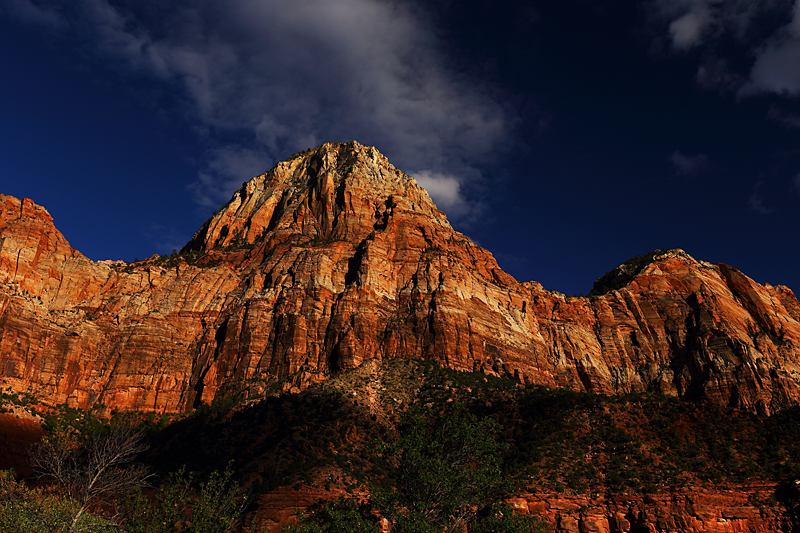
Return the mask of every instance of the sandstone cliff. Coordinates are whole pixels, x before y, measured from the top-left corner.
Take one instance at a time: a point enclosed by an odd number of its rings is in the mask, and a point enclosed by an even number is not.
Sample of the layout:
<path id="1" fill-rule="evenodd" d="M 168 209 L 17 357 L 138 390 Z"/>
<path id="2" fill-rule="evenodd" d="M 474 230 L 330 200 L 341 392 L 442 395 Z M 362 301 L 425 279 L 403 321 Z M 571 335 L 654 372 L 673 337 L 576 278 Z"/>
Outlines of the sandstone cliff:
<path id="1" fill-rule="evenodd" d="M 758 284 L 730 266 L 699 262 L 680 250 L 661 251 L 615 277 L 615 289 L 591 298 L 573 298 L 545 290 L 536 282 L 520 283 L 499 268 L 491 254 L 454 230 L 414 179 L 393 167 L 376 149 L 355 143 L 325 145 L 297 155 L 246 183 L 197 233 L 177 259 L 136 263 L 92 262 L 73 249 L 54 226 L 46 210 L 30 201 L 0 195 L 0 373 L 8 388 L 35 392 L 49 401 L 159 411 L 183 411 L 228 393 L 259 394 L 268 384 L 310 371 L 329 372 L 352 368 L 371 358 L 426 357 L 447 367 L 511 376 L 521 381 L 607 394 L 648 390 L 764 412 L 800 403 L 800 304 L 790 289 Z"/>

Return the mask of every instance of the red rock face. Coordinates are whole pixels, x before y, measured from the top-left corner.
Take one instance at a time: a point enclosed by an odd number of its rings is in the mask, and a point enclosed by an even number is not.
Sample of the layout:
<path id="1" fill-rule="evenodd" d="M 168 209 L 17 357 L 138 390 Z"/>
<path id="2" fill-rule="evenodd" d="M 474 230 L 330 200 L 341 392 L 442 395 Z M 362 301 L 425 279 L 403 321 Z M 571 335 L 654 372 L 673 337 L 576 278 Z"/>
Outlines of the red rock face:
<path id="1" fill-rule="evenodd" d="M 300 155 L 249 181 L 195 236 L 183 251 L 206 254 L 192 265 L 185 261 L 171 267 L 90 261 L 71 248 L 44 209 L 28 201 L 0 195 L 0 372 L 7 385 L 19 391 L 34 391 L 53 402 L 177 412 L 232 392 L 258 393 L 267 382 L 294 377 L 305 371 L 340 371 L 374 358 L 425 357 L 452 368 L 502 374 L 527 382 L 604 394 L 651 391 L 765 412 L 800 402 L 800 303 L 788 288 L 759 285 L 732 267 L 701 262 L 678 250 L 659 253 L 618 289 L 593 298 L 572 298 L 544 289 L 536 282 L 520 283 L 501 270 L 490 253 L 454 230 L 415 181 L 395 168 L 373 148 L 354 143 L 325 145 Z"/>
<path id="2" fill-rule="evenodd" d="M 775 487 L 771 485 L 756 486 L 740 486 L 721 491 L 698 488 L 689 489 L 675 493 L 644 496 L 634 495 L 630 496 L 618 495 L 603 497 L 523 494 L 509 502 L 519 513 L 541 515 L 548 523 L 547 530 L 559 533 L 597 532 L 595 533 L 669 531 L 721 533 L 794 531 L 792 521 L 787 516 L 785 506 L 773 503 L 765 503 L 774 492 Z"/>

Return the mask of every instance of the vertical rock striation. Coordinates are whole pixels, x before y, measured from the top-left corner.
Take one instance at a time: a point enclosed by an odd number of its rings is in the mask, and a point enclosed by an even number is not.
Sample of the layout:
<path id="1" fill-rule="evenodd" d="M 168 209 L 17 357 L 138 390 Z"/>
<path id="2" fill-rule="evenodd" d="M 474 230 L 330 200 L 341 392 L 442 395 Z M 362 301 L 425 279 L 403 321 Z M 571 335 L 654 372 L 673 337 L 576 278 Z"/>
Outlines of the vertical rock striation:
<path id="1" fill-rule="evenodd" d="M 246 183 L 195 235 L 182 251 L 183 260 L 127 265 L 121 262 L 92 262 L 70 247 L 45 210 L 30 201 L 0 195 L 0 375 L 15 390 L 35 391 L 53 402 L 179 412 L 228 393 L 257 392 L 273 380 L 286 380 L 302 371 L 334 372 L 356 367 L 369 358 L 424 357 L 451 368 L 507 375 L 526 382 L 606 394 L 647 391 L 694 398 L 765 413 L 800 402 L 800 303 L 788 288 L 758 284 L 732 267 L 697 261 L 681 250 L 657 251 L 634 265 L 623 265 L 602 279 L 606 293 L 580 299 L 544 290 L 537 282 L 520 283 L 499 268 L 492 255 L 453 229 L 415 180 L 392 166 L 376 149 L 355 143 L 327 144 L 294 156 Z"/>

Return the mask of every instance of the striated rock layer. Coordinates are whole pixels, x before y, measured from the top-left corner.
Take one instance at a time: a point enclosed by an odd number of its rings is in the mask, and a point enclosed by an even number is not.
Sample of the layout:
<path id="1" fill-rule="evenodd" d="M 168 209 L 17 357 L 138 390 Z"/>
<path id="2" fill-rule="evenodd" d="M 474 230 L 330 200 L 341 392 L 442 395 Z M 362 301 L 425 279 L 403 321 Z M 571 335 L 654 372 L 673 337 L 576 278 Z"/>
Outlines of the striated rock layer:
<path id="1" fill-rule="evenodd" d="M 764 533 L 797 531 L 792 509 L 774 499 L 775 484 L 734 486 L 724 489 L 690 487 L 678 492 L 657 494 L 573 495 L 524 492 L 505 501 L 519 513 L 541 517 L 545 531 L 553 533 L 638 533 L 661 532 L 712 533 Z M 319 500 L 332 501 L 344 494 L 335 490 L 329 491 L 311 487 L 284 487 L 257 497 L 257 510 L 249 518 L 265 531 L 280 533 L 285 525 L 295 522 L 296 510 L 305 510 Z"/>
<path id="2" fill-rule="evenodd" d="M 297 155 L 246 183 L 185 247 L 180 260 L 137 263 L 92 262 L 70 247 L 45 209 L 29 201 L 0 195 L 0 373 L 8 388 L 34 392 L 53 402 L 159 411 L 183 411 L 228 393 L 257 394 L 277 379 L 305 383 L 310 373 L 345 370 L 373 358 L 406 357 L 427 358 L 447 367 L 512 376 L 520 381 L 606 394 L 652 391 L 767 413 L 800 402 L 800 304 L 788 287 L 760 285 L 730 266 L 697 261 L 679 249 L 653 253 L 634 269 L 622 267 L 605 280 L 616 288 L 596 297 L 576 298 L 545 290 L 537 282 L 520 283 L 499 268 L 492 255 L 453 229 L 415 180 L 392 166 L 376 149 L 353 143 L 325 145 Z"/>
<path id="3" fill-rule="evenodd" d="M 695 533 L 763 533 L 781 531 L 795 531 L 795 526 L 784 505 L 771 500 L 775 487 L 771 485 L 741 486 L 726 490 L 711 490 L 694 487 L 678 493 L 646 495 L 578 496 L 568 496 L 556 494 L 522 494 L 508 502 L 520 512 L 542 516 L 547 522 L 547 530 L 557 533 L 579 533 L 588 532 L 601 533 L 670 532 L 675 531 Z"/>

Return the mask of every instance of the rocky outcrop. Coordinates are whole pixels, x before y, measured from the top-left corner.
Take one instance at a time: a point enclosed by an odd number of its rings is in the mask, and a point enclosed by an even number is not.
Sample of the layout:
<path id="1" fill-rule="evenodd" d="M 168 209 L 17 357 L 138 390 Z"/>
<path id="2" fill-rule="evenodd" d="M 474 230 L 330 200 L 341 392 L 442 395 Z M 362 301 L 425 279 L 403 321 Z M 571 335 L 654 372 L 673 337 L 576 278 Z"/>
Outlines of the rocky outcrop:
<path id="1" fill-rule="evenodd" d="M 376 149 L 353 143 L 324 145 L 296 156 L 246 183 L 197 233 L 176 259 L 127 265 L 121 262 L 92 262 L 71 248 L 42 207 L 7 196 L 0 197 L 0 368 L 6 386 L 19 391 L 34 391 L 50 401 L 158 411 L 182 411 L 229 393 L 256 394 L 274 381 L 293 378 L 293 386 L 307 382 L 295 377 L 305 371 L 334 372 L 359 366 L 364 360 L 397 357 L 427 358 L 452 368 L 507 375 L 526 382 L 608 394 L 649 390 L 762 412 L 800 403 L 800 305 L 790 289 L 758 284 L 730 266 L 699 262 L 680 250 L 657 252 L 625 274 L 624 283 L 598 296 L 576 298 L 545 290 L 537 282 L 520 283 L 499 268 L 491 254 L 454 230 L 416 181 L 395 168 Z"/>
<path id="2" fill-rule="evenodd" d="M 755 533 L 795 531 L 792 519 L 788 516 L 786 507 L 774 500 L 775 485 L 756 485 L 735 487 L 723 490 L 707 489 L 696 487 L 675 493 L 650 495 L 568 496 L 556 494 L 522 494 L 508 502 L 520 513 L 539 515 L 547 521 L 547 530 L 559 533 L 604 533 L 669 532 L 674 531 L 687 532 L 730 533 L 746 532 Z"/>

